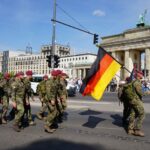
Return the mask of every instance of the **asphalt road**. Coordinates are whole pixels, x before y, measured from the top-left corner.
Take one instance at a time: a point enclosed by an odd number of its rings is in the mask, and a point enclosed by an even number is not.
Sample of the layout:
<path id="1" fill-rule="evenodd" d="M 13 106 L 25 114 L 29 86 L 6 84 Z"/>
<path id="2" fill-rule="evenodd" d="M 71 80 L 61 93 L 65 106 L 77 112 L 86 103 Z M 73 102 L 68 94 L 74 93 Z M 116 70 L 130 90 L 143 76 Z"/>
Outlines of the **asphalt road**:
<path id="1" fill-rule="evenodd" d="M 144 98 L 146 110 L 146 117 L 144 121 L 143 129 L 146 135 L 145 137 L 139 137 L 127 135 L 126 131 L 122 126 L 121 118 L 122 116 L 122 105 L 119 105 L 117 98 L 115 93 L 107 93 L 103 95 L 103 100 L 99 102 L 92 100 L 91 97 L 82 97 L 80 94 L 75 97 L 69 97 L 68 102 L 68 108 L 65 114 L 65 119 L 63 123 L 59 124 L 59 128 L 52 134 L 45 133 L 43 128 L 44 122 L 39 120 L 35 118 L 35 114 L 39 109 L 40 104 L 39 104 L 38 100 L 32 104 L 33 117 L 38 125 L 34 126 L 25 127 L 20 133 L 15 132 L 12 128 L 13 121 L 9 121 L 7 125 L 0 125 L 0 150 L 47 150 L 51 149 L 56 150 L 75 150 L 79 149 L 84 150 L 131 150 L 135 149 L 138 150 L 149 150 L 150 144 L 150 135 L 149 126 L 150 122 L 149 101 L 150 97 Z"/>

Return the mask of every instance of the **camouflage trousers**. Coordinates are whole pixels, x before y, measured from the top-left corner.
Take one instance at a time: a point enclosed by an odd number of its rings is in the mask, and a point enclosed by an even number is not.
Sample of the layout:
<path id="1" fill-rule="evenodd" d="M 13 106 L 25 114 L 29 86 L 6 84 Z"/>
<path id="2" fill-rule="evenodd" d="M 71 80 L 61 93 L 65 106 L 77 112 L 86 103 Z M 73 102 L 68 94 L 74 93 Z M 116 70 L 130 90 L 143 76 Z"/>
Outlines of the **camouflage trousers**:
<path id="1" fill-rule="evenodd" d="M 45 121 L 45 124 L 50 127 L 55 121 L 55 120 L 57 116 L 58 111 L 57 110 L 56 105 L 52 105 L 48 102 L 46 102 L 46 103 L 48 110 L 48 114 Z"/>
<path id="2" fill-rule="evenodd" d="M 2 118 L 6 117 L 9 105 L 9 99 L 8 95 L 4 95 L 2 98 Z"/>
<path id="3" fill-rule="evenodd" d="M 31 109 L 31 105 L 29 104 L 24 104 L 24 113 L 23 117 L 26 117 L 28 121 L 28 122 L 32 121 L 32 116 Z"/>
<path id="4" fill-rule="evenodd" d="M 23 100 L 22 99 L 18 99 L 17 101 L 16 99 L 17 110 L 15 114 L 15 122 L 16 124 L 20 124 L 23 116 L 24 114 L 24 107 Z"/>
<path id="5" fill-rule="evenodd" d="M 122 120 L 125 121 L 127 121 L 128 117 L 129 119 L 130 112 L 131 110 L 130 105 L 128 101 L 123 101 L 123 116 Z"/>
<path id="6" fill-rule="evenodd" d="M 129 130 L 135 129 L 139 130 L 137 129 L 141 129 L 143 121 L 145 117 L 145 115 L 143 103 L 140 99 L 136 98 L 135 97 L 132 101 L 130 107 L 131 105 L 131 111 L 129 117 L 129 123 L 128 128 Z"/>
<path id="7" fill-rule="evenodd" d="M 42 98 L 42 102 L 40 99 L 42 105 L 40 109 L 39 114 L 42 114 L 40 115 L 44 114 L 44 113 L 47 109 L 47 105 L 44 98 Z"/>

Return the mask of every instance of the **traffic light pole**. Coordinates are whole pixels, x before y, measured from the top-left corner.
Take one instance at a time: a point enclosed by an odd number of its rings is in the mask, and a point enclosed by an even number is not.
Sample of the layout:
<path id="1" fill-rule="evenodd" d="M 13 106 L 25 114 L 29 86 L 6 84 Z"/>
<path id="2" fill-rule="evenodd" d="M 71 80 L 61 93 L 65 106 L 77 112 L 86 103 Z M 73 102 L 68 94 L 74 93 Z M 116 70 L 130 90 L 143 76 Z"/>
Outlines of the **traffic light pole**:
<path id="1" fill-rule="evenodd" d="M 54 57 L 53 57 L 55 54 L 55 37 L 56 33 L 55 35 L 56 29 L 56 23 L 57 22 L 53 21 L 53 28 L 52 41 L 52 55 L 51 64 L 53 69 L 54 67 Z M 54 4 L 53 13 L 53 19 L 56 20 L 56 0 L 54 0 Z"/>
<path id="2" fill-rule="evenodd" d="M 98 39 L 98 35 L 94 33 L 92 33 L 90 32 L 76 27 L 65 23 L 57 20 L 55 19 L 51 19 L 51 21 L 56 23 L 56 22 L 61 24 L 72 28 L 86 33 L 94 36 L 95 39 L 95 35 L 96 35 Z M 95 42 L 94 44 L 96 44 Z"/>

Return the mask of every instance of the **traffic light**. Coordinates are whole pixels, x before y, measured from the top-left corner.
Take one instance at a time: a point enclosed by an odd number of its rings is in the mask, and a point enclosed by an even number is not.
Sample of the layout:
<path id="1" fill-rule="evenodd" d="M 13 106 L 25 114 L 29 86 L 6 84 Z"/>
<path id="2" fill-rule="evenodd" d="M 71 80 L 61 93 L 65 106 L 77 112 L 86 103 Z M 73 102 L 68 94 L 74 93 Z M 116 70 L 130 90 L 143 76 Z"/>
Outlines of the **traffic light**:
<path id="1" fill-rule="evenodd" d="M 96 34 L 94 34 L 93 44 L 97 44 L 98 42 L 98 35 Z"/>
<path id="2" fill-rule="evenodd" d="M 54 55 L 54 68 L 58 68 L 60 60 L 60 57 L 58 55 Z"/>
<path id="3" fill-rule="evenodd" d="M 47 60 L 46 60 L 48 63 L 48 67 L 51 68 L 52 66 L 52 56 L 50 54 L 48 57 L 47 55 Z"/>

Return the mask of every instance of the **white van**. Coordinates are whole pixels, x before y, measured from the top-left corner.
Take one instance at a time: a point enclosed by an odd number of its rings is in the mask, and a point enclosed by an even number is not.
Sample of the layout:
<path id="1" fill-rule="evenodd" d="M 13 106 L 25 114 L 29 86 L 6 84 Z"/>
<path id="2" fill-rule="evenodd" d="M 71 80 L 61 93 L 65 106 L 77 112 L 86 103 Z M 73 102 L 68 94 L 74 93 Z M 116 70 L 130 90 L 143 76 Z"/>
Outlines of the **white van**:
<path id="1" fill-rule="evenodd" d="M 40 82 L 43 80 L 43 76 L 45 75 L 36 74 L 34 75 L 32 75 L 31 83 L 31 87 L 33 90 L 36 95 L 37 84 L 38 86 L 39 83 Z"/>

